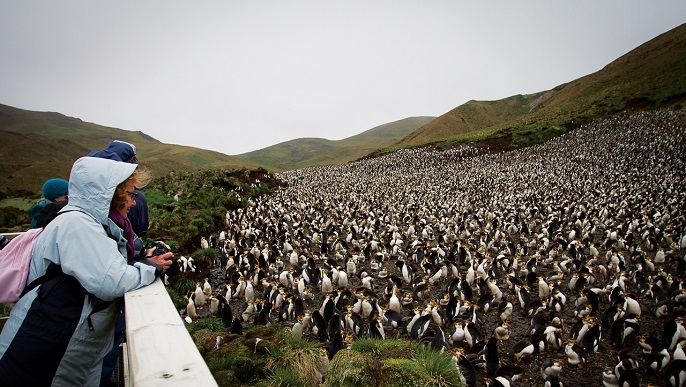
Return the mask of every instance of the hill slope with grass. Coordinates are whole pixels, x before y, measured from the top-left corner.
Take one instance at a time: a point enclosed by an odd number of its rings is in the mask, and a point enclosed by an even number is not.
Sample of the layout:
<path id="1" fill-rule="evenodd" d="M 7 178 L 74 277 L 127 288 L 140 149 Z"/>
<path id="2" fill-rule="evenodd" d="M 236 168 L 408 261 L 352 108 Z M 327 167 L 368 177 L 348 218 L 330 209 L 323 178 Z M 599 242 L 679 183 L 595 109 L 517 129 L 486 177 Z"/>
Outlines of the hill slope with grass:
<path id="1" fill-rule="evenodd" d="M 59 177 L 67 179 L 73 162 L 93 149 L 103 149 L 109 141 L 116 139 L 133 143 L 137 146 L 138 155 L 142 165 L 151 170 L 154 176 L 163 176 L 172 171 L 188 172 L 200 169 L 215 168 L 227 169 L 254 168 L 258 165 L 217 152 L 179 145 L 164 144 L 140 131 L 131 131 L 89 123 L 57 113 L 28 111 L 0 104 L 0 135 L 2 139 L 4 152 L 0 152 L 0 182 L 5 194 L 16 192 L 37 193 L 45 180 L 51 177 Z"/>
<path id="2" fill-rule="evenodd" d="M 355 160 L 365 156 L 380 148 L 386 147 L 400 140 L 420 127 L 432 121 L 436 117 L 412 117 L 375 127 L 359 134 L 340 140 L 329 140 L 321 138 L 300 138 L 277 144 L 266 148 L 236 156 L 238 159 L 261 165 L 270 170 L 281 171 L 308 167 L 339 164 Z"/>
<path id="3" fill-rule="evenodd" d="M 583 123 L 627 110 L 643 110 L 672 106 L 680 109 L 686 97 L 686 23 L 645 43 L 594 73 L 546 91 L 528 95 L 517 95 L 496 101 L 470 101 L 444 114 L 392 146 L 378 152 L 384 154 L 397 149 L 432 144 L 447 146 L 457 143 L 464 143 L 495 147 L 497 150 L 514 149 L 542 142 L 561 134 Z"/>

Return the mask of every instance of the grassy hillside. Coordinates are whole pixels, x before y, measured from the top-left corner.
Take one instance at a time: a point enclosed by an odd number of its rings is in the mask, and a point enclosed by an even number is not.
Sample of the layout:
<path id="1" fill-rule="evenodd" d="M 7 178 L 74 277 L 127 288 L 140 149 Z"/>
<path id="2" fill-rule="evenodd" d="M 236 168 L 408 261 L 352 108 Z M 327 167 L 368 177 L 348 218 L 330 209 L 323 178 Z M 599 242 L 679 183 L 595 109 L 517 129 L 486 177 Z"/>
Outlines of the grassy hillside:
<path id="1" fill-rule="evenodd" d="M 471 101 L 448 112 L 391 147 L 381 150 L 380 154 L 401 148 L 431 144 L 449 146 L 455 143 L 474 143 L 496 144 L 503 149 L 513 149 L 538 143 L 563 133 L 582 123 L 629 109 L 650 109 L 673 105 L 679 108 L 686 97 L 686 23 L 653 39 L 614 61 L 597 72 L 546 91 L 526 96 L 519 95 L 496 101 Z"/>
<path id="2" fill-rule="evenodd" d="M 133 143 L 137 146 L 138 155 L 142 165 L 151 170 L 155 176 L 163 176 L 172 171 L 186 172 L 209 168 L 238 169 L 243 167 L 254 168 L 258 165 L 216 152 L 190 147 L 165 144 L 139 131 L 130 131 L 84 122 L 77 118 L 68 117 L 58 113 L 27 111 L 0 104 L 0 134 L 3 140 L 3 150 L 0 154 L 0 185 L 4 193 L 25 191 L 38 193 L 43 182 L 50 177 L 68 178 L 69 172 L 74 161 L 92 150 L 104 148 L 109 141 L 117 139 Z"/>
<path id="3" fill-rule="evenodd" d="M 423 125 L 431 121 L 436 117 L 412 117 L 376 127 L 354 136 L 339 140 L 330 140 L 319 138 L 303 138 L 292 140 L 278 144 L 256 151 L 235 156 L 241 160 L 258 164 L 273 171 L 280 171 L 315 166 L 339 164 L 355 160 L 367 155 L 380 148 L 386 147 L 396 142 Z"/>

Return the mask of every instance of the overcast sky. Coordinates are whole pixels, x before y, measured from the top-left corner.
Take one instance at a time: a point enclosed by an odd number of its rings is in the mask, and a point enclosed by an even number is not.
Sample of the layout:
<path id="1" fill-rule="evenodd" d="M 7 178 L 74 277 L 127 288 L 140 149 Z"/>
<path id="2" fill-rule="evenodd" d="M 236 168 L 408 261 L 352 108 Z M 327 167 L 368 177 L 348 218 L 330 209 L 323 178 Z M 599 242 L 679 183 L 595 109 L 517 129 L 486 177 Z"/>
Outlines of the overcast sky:
<path id="1" fill-rule="evenodd" d="M 641 0 L 503 1 L 415 0 L 310 1 L 276 0 L 215 1 L 137 0 L 98 1 L 90 0 L 0 0 L 0 104 L 36 111 L 53 111 L 102 125 L 144 132 L 163 142 L 209 149 L 232 155 L 248 152 L 300 137 L 345 138 L 383 124 L 414 116 L 438 116 L 470 100 L 493 100 L 546 90 L 596 71 L 627 52 L 686 21 L 686 1 Z"/>

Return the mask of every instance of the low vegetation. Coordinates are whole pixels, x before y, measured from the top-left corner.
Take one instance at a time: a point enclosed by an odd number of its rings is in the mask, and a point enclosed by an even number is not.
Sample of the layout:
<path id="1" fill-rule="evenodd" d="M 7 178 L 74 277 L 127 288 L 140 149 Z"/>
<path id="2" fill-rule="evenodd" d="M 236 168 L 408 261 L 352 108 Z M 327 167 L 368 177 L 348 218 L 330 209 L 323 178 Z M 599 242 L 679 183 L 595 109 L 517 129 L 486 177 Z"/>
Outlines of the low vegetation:
<path id="1" fill-rule="evenodd" d="M 463 386 L 460 374 L 449 355 L 426 348 L 420 342 L 396 339 L 383 340 L 364 338 L 355 339 L 348 350 L 341 350 L 329 361 L 324 345 L 306 337 L 296 337 L 287 329 L 275 324 L 253 328 L 243 335 L 227 334 L 218 319 L 209 317 L 189 325 L 189 330 L 200 352 L 206 360 L 209 368 L 220 386 L 246 385 L 257 386 L 315 386 L 344 387 L 457 386 Z"/>

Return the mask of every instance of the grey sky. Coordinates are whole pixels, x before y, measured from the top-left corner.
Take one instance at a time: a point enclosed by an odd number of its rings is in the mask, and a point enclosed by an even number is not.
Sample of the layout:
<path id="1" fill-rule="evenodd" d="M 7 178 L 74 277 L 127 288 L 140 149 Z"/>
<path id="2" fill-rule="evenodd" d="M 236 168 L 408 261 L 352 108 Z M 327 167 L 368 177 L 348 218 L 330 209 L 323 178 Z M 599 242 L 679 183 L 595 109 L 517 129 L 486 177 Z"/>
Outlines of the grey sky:
<path id="1" fill-rule="evenodd" d="M 686 1 L 589 0 L 559 1 L 401 1 L 282 1 L 188 1 L 0 0 L 0 103 L 28 110 L 53 111 L 103 125 L 144 132 L 164 142 L 198 147 L 236 155 L 299 137 L 345 138 L 386 123 L 412 116 L 440 115 L 469 100 L 496 100 L 516 94 L 543 91 L 593 72 L 645 42 L 683 23 L 686 19 Z"/>

